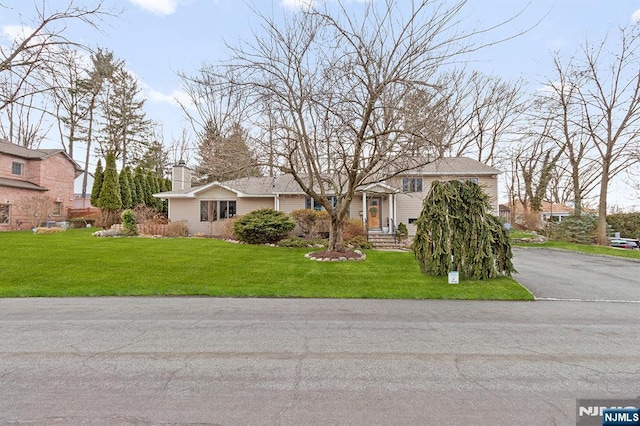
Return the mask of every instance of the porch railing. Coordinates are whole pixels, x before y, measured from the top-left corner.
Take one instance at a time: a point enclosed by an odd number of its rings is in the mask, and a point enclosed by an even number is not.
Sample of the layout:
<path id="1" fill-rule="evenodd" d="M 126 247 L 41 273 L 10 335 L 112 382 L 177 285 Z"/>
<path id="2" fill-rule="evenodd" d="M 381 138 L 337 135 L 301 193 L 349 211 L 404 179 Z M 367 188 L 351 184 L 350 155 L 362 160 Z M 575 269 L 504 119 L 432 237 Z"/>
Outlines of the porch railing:
<path id="1" fill-rule="evenodd" d="M 365 235 L 366 241 L 369 241 L 369 231 L 368 222 L 366 218 L 363 218 L 363 222 L 365 230 Z"/>

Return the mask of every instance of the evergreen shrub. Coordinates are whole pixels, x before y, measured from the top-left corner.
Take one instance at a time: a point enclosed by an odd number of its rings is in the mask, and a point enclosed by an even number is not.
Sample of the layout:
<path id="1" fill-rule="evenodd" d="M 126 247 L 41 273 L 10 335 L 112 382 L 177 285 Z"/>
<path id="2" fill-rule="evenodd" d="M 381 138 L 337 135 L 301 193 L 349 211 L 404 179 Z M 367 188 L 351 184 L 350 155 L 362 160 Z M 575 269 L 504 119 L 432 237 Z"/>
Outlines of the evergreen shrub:
<path id="1" fill-rule="evenodd" d="M 130 209 L 127 209 L 122 212 L 121 216 L 122 224 L 122 235 L 129 236 L 134 236 L 138 235 L 137 228 L 137 224 L 136 215 L 134 211 Z"/>
<path id="2" fill-rule="evenodd" d="M 287 214 L 271 209 L 260 209 L 249 213 L 238 219 L 234 224 L 234 233 L 240 241 L 252 244 L 275 244 L 287 237 L 294 228 L 296 224 Z"/>
<path id="3" fill-rule="evenodd" d="M 555 226 L 556 238 L 563 241 L 584 244 L 592 244 L 596 242 L 598 216 L 591 214 L 583 214 L 579 216 L 570 216 L 563 218 L 561 222 Z"/>
<path id="4" fill-rule="evenodd" d="M 373 249 L 373 246 L 371 242 L 367 241 L 365 236 L 363 235 L 357 235 L 347 240 L 348 239 L 344 238 L 347 243 L 347 245 L 352 247 L 355 249 Z"/>
<path id="5" fill-rule="evenodd" d="M 621 237 L 626 238 L 640 238 L 640 212 L 634 212 L 632 213 L 623 213 L 611 214 L 607 216 L 607 222 L 611 227 L 613 232 L 619 232 Z"/>

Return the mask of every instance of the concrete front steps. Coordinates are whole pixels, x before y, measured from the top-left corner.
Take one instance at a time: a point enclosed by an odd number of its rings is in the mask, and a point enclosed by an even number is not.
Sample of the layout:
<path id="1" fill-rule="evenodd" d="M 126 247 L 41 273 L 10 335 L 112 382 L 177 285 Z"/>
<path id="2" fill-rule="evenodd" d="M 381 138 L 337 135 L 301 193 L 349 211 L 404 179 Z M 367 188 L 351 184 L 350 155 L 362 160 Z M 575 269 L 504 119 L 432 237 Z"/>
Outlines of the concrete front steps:
<path id="1" fill-rule="evenodd" d="M 396 250 L 407 249 L 407 247 L 403 244 L 396 242 L 394 236 L 390 234 L 378 233 L 369 233 L 368 237 L 368 241 L 373 245 L 374 249 L 383 250 Z"/>

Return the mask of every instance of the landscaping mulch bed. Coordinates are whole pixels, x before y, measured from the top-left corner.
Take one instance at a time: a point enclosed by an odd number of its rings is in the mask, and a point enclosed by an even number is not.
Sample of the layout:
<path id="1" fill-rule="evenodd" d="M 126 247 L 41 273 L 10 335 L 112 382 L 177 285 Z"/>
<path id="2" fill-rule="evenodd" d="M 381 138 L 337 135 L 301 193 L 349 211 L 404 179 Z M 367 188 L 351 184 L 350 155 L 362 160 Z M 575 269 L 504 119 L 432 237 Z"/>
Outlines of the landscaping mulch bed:
<path id="1" fill-rule="evenodd" d="M 349 251 L 338 251 L 327 250 L 321 251 L 308 253 L 304 256 L 313 260 L 320 261 L 361 261 L 366 259 L 366 255 L 359 250 Z"/>

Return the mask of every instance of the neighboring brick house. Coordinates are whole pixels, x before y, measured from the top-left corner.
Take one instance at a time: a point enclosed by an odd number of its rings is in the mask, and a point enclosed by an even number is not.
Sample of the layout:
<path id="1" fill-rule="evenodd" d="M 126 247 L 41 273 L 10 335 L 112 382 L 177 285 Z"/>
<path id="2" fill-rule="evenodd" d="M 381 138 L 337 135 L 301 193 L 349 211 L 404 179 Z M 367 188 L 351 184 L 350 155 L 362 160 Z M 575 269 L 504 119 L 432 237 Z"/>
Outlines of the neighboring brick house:
<path id="1" fill-rule="evenodd" d="M 41 195 L 48 197 L 51 201 L 50 212 L 46 217 L 37 219 L 43 223 L 47 221 L 62 221 L 66 220 L 67 209 L 73 206 L 74 192 L 74 180 L 82 171 L 80 167 L 67 153 L 60 149 L 29 149 L 0 140 L 0 230 L 30 229 L 32 220 L 29 213 L 25 211 L 24 204 L 27 199 Z"/>
<path id="2" fill-rule="evenodd" d="M 192 188 L 190 169 L 183 164 L 174 166 L 172 191 L 154 194 L 155 197 L 169 200 L 169 219 L 173 221 L 186 221 L 190 233 L 216 234 L 219 220 L 247 213 L 258 208 L 272 208 L 287 213 L 297 209 L 311 208 L 320 209 L 302 190 L 290 174 L 273 177 L 251 177 L 222 182 L 214 182 Z M 371 234 L 393 234 L 399 223 L 406 224 L 410 236 L 416 232 L 415 222 L 420 214 L 423 202 L 433 181 L 470 180 L 480 184 L 491 200 L 492 213 L 498 213 L 497 194 L 497 177 L 501 171 L 470 158 L 460 157 L 439 159 L 420 168 L 385 181 L 359 187 L 354 195 L 349 211 L 349 217 L 363 220 Z M 329 193 L 329 198 L 335 197 Z"/>

